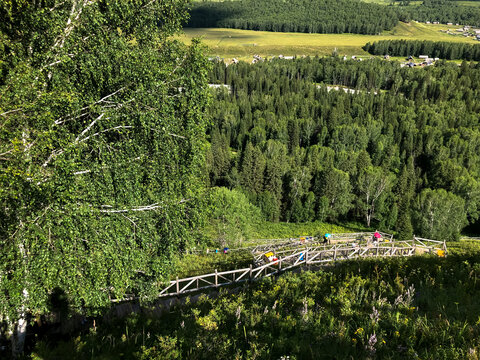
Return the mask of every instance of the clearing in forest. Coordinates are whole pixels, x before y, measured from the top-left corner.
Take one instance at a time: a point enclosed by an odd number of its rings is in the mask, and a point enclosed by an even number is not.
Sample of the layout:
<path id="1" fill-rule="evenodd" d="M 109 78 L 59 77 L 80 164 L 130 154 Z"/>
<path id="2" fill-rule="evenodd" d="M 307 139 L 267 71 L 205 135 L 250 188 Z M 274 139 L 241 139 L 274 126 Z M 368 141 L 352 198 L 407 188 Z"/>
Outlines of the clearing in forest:
<path id="1" fill-rule="evenodd" d="M 474 44 L 479 42 L 461 35 L 452 35 L 441 31 L 454 30 L 455 26 L 427 24 L 412 22 L 410 23 L 400 23 L 392 30 L 379 35 L 341 34 L 322 34 L 288 33 L 216 28 L 184 28 L 185 34 L 179 38 L 188 44 L 192 38 L 200 37 L 209 48 L 209 54 L 227 58 L 235 57 L 244 60 L 250 60 L 254 53 L 263 56 L 294 55 L 330 55 L 336 48 L 339 55 L 359 55 L 370 56 L 361 48 L 368 42 L 392 39 L 423 40 L 462 42 Z"/>

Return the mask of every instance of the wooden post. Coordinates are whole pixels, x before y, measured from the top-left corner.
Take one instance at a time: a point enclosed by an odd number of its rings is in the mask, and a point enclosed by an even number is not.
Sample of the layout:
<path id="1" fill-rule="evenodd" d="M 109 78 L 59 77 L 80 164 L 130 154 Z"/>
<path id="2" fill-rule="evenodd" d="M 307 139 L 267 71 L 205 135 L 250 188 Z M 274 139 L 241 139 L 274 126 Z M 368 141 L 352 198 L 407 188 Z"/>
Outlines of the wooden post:
<path id="1" fill-rule="evenodd" d="M 251 281 L 253 275 L 252 272 L 252 265 L 250 263 L 249 277 Z"/>
<path id="2" fill-rule="evenodd" d="M 309 249 L 306 249 L 304 259 L 305 259 L 305 263 L 308 264 L 308 255 Z"/>
<path id="3" fill-rule="evenodd" d="M 218 284 L 218 280 L 217 269 L 215 269 L 215 285 L 217 288 Z"/>
<path id="4" fill-rule="evenodd" d="M 279 261 L 279 272 L 282 268 L 282 258 L 280 258 Z"/>
<path id="5" fill-rule="evenodd" d="M 337 255 L 337 249 L 335 245 L 334 254 L 334 261 L 336 261 Z"/>
<path id="6" fill-rule="evenodd" d="M 177 275 L 176 280 L 176 292 L 178 295 L 179 291 L 179 279 Z"/>

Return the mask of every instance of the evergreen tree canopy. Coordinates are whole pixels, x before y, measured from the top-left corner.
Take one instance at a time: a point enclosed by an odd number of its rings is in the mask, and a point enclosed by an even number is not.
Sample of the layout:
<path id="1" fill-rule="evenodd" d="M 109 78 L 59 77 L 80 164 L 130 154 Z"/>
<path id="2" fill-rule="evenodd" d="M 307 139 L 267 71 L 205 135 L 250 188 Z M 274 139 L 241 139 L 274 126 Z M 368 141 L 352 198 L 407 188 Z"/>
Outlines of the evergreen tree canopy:
<path id="1" fill-rule="evenodd" d="M 211 178 L 224 168 L 229 168 L 225 182 L 215 181 L 211 184 L 244 190 L 254 204 L 261 208 L 266 218 L 298 222 L 314 219 L 331 221 L 357 219 L 372 227 L 397 230 L 402 238 L 411 239 L 413 234 L 454 240 L 466 223 L 478 224 L 480 204 L 480 188 L 477 180 L 480 176 L 480 102 L 480 68 L 478 64 L 453 64 L 440 61 L 434 66 L 418 69 L 402 68 L 398 62 L 375 59 L 362 62 L 332 57 L 287 60 L 275 59 L 251 65 L 243 63 L 226 66 L 221 62 L 215 63 L 210 82 L 231 85 L 232 92 L 218 91 L 211 109 L 213 122 L 208 131 L 213 142 L 221 133 L 230 147 L 231 158 L 229 166 L 222 165 L 223 152 L 218 152 L 219 160 L 209 167 Z M 425 189 L 432 189 L 435 199 L 445 199 L 454 206 L 458 219 L 452 216 L 452 227 L 434 233 L 420 222 L 424 213 Z M 348 93 L 342 90 L 342 86 L 349 88 Z M 450 194 L 443 197 L 441 190 Z M 341 88 L 334 91 L 333 85 Z"/>
<path id="2" fill-rule="evenodd" d="M 240 0 L 238 1 L 212 2 L 197 2 L 193 4 L 190 19 L 187 26 L 194 27 L 221 27 L 251 30 L 259 30 L 281 32 L 330 33 L 346 33 L 377 34 L 383 31 L 392 29 L 398 23 L 398 16 L 392 8 L 374 4 L 370 4 L 357 0 L 264 0 L 260 1 L 250 0 Z"/>
<path id="3" fill-rule="evenodd" d="M 410 40 L 382 40 L 372 43 L 368 43 L 362 48 L 371 54 L 376 55 L 407 56 L 415 56 L 426 55 L 432 58 L 438 58 L 450 60 L 460 59 L 461 60 L 469 60 L 480 61 L 480 44 L 474 44 L 447 42 L 420 41 Z"/>

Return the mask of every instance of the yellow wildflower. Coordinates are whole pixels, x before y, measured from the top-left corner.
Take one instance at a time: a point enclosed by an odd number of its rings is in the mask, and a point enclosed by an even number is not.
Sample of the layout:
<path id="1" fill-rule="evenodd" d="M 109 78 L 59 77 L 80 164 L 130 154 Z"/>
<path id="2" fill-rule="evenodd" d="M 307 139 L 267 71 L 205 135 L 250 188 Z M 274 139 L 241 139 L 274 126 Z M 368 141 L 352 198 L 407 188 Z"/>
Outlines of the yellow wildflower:
<path id="1" fill-rule="evenodd" d="M 364 331 L 364 329 L 362 328 L 358 328 L 355 332 L 356 336 L 358 333 L 358 335 L 362 335 Z"/>

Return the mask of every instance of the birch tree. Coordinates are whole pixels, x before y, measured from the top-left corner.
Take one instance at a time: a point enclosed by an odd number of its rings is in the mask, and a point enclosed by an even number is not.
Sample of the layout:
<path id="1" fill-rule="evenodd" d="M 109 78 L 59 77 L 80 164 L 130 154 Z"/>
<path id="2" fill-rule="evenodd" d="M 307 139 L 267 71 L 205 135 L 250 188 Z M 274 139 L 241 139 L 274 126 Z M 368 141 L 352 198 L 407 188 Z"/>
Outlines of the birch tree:
<path id="1" fill-rule="evenodd" d="M 465 202 L 462 198 L 443 189 L 424 189 L 417 197 L 414 206 L 414 224 L 415 230 L 420 236 L 438 240 L 458 240 L 462 228 L 468 224 L 466 214 L 464 210 L 465 206 Z"/>
<path id="2" fill-rule="evenodd" d="M 367 226 L 370 227 L 372 219 L 375 218 L 375 213 L 378 202 L 382 199 L 382 195 L 386 194 L 391 188 L 393 180 L 391 174 L 390 174 L 379 167 L 370 166 L 361 173 L 358 178 L 358 189 L 359 195 L 358 199 L 361 211 L 363 211 Z"/>
<path id="3" fill-rule="evenodd" d="M 200 202 L 205 125 L 204 109 L 208 101 L 206 74 L 207 62 L 197 41 L 187 48 L 173 39 L 186 15 L 185 2 L 181 0 L 145 1 L 48 0 L 44 1 L 0 1 L 0 47 L 4 50 L 0 56 L 0 321 L 9 324 L 15 357 L 21 352 L 26 317 L 47 312 L 49 299 L 55 289 L 60 289 L 66 294 L 71 312 L 81 313 L 94 312 L 113 301 L 133 295 L 146 299 L 153 296 L 167 270 L 171 255 L 194 237 L 193 230 L 202 217 Z"/>

